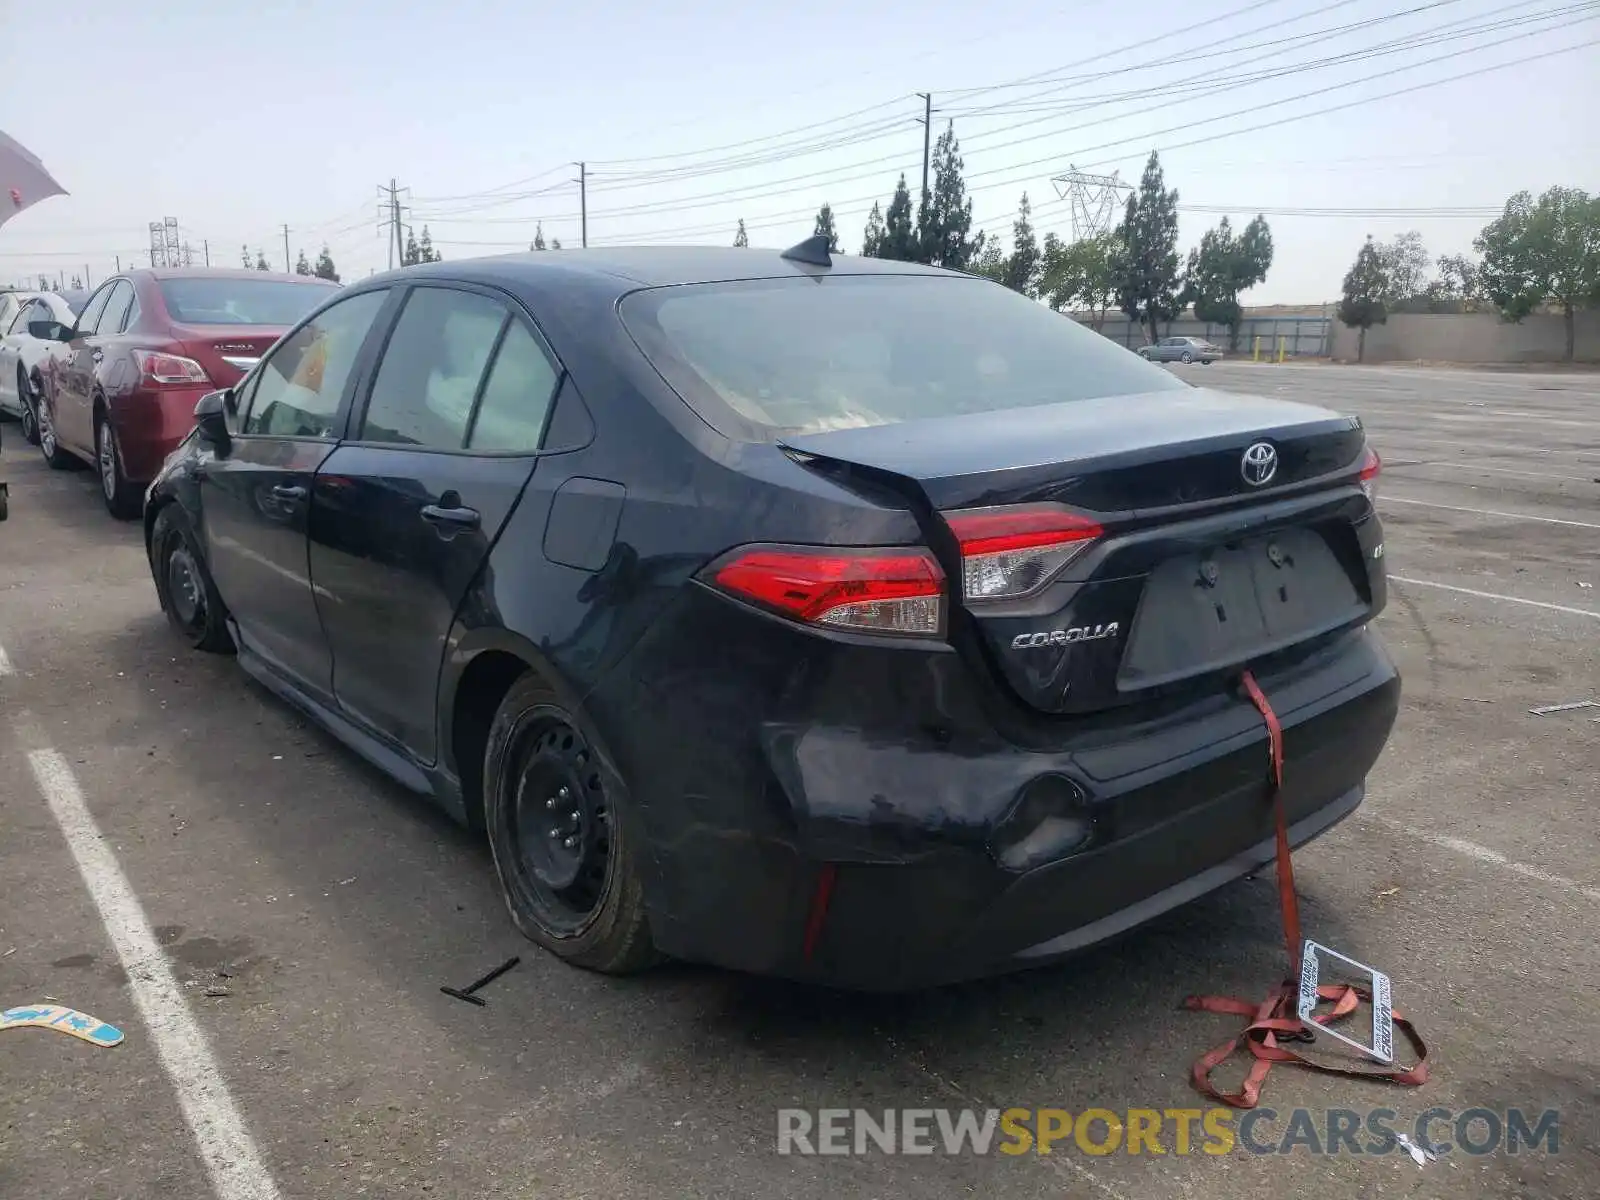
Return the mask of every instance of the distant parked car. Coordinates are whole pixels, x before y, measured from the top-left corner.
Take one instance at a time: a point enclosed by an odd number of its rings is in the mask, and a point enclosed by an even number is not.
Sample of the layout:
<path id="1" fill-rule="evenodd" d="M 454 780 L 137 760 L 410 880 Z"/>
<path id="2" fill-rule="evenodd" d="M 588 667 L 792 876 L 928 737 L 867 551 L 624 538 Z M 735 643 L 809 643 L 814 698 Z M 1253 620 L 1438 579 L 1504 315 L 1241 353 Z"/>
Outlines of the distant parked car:
<path id="1" fill-rule="evenodd" d="M 28 329 L 35 322 L 52 322 L 66 326 L 73 325 L 78 310 L 64 296 L 46 293 L 36 295 L 16 310 L 14 318 L 9 324 L 0 325 L 0 412 L 18 417 L 24 440 L 37 445 L 37 398 L 44 391 L 44 380 L 54 359 L 62 349 L 63 344 L 34 337 Z"/>
<path id="2" fill-rule="evenodd" d="M 1136 352 L 1151 362 L 1181 362 L 1187 364 L 1197 360 L 1205 366 L 1224 356 L 1224 350 L 1202 338 L 1190 337 L 1168 337 L 1157 343 L 1140 347 Z"/>
<path id="3" fill-rule="evenodd" d="M 237 384 L 275 341 L 338 288 L 334 283 L 313 277 L 235 269 L 141 269 L 116 276 L 98 287 L 72 325 L 55 319 L 33 323 L 28 332 L 38 339 L 60 343 L 55 371 L 37 401 L 39 447 L 49 465 L 61 469 L 77 457 L 97 464 L 107 508 L 118 517 L 134 517 L 141 511 L 144 487 L 194 425 L 193 410 L 200 395 Z"/>

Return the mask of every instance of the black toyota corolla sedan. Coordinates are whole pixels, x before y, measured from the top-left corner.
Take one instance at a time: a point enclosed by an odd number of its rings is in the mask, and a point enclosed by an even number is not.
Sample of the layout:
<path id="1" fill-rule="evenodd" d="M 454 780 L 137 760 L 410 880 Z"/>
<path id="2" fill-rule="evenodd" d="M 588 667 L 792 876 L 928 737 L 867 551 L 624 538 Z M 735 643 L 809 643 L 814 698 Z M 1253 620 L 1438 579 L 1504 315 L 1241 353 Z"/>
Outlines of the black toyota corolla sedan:
<path id="1" fill-rule="evenodd" d="M 1400 680 L 1369 624 L 1386 602 L 1382 529 L 1372 504 L 1379 465 L 1358 420 L 1295 403 L 1202 390 L 993 282 L 909 264 L 831 255 L 814 239 L 788 251 L 664 248 L 563 252 L 422 265 L 346 287 L 273 347 L 238 386 L 200 401 L 195 428 L 148 490 L 143 522 L 156 588 L 171 623 L 199 649 L 236 652 L 244 670 L 401 782 L 486 832 L 512 918 L 525 935 L 576 965 L 620 973 L 668 956 L 869 990 L 916 987 L 1043 963 L 1120 932 L 1273 859 L 1267 729 L 1240 682 L 1248 668 L 1284 725 L 1289 838 L 1303 844 L 1354 811 L 1396 716 Z"/>

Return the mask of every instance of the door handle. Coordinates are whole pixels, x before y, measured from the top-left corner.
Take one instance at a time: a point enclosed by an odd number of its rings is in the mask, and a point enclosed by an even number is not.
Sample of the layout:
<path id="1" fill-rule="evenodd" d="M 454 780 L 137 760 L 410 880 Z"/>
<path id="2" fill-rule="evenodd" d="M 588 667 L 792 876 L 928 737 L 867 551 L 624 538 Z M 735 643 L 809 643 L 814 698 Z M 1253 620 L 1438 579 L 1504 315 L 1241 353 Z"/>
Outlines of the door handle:
<path id="1" fill-rule="evenodd" d="M 430 504 L 422 507 L 421 515 L 424 520 L 442 532 L 446 529 L 469 529 L 478 527 L 481 520 L 479 511 L 465 507 L 446 507 Z"/>
<path id="2" fill-rule="evenodd" d="M 271 490 L 274 497 L 279 500 L 293 503 L 303 501 L 308 494 L 306 487 L 294 485 L 275 485 Z"/>
<path id="3" fill-rule="evenodd" d="M 102 360 L 104 356 L 103 351 L 99 349 L 95 349 L 92 354 L 92 360 L 95 364 L 99 364 Z"/>

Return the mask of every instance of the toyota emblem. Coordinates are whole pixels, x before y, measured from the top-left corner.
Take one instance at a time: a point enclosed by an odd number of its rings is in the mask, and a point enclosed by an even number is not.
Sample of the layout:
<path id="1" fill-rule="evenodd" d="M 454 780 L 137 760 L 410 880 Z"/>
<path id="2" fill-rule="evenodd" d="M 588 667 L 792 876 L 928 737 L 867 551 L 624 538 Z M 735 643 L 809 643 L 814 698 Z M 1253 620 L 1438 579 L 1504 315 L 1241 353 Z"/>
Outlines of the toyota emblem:
<path id="1" fill-rule="evenodd" d="M 1255 487 L 1264 486 L 1272 480 L 1278 467 L 1278 455 L 1274 446 L 1267 442 L 1257 442 L 1248 447 L 1242 456 L 1241 465 L 1241 474 L 1246 483 Z"/>

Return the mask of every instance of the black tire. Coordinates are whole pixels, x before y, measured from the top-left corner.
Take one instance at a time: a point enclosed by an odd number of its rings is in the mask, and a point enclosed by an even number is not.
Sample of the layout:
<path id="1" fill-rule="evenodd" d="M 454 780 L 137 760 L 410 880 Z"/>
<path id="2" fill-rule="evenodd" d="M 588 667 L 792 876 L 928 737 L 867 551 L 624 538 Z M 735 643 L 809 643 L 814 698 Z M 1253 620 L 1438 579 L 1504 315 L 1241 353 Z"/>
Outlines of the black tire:
<path id="1" fill-rule="evenodd" d="M 1193 356 L 1192 352 L 1185 350 L 1180 357 L 1180 361 L 1185 364 L 1192 364 L 1194 356 Z"/>
<path id="2" fill-rule="evenodd" d="M 143 502 L 143 489 L 127 480 L 124 474 L 114 426 L 104 413 L 97 416 L 95 427 L 96 459 L 96 470 L 100 480 L 102 496 L 111 515 L 118 519 L 128 520 L 141 514 Z"/>
<path id="3" fill-rule="evenodd" d="M 19 363 L 18 370 L 18 379 L 19 421 L 23 438 L 28 444 L 37 445 L 39 440 L 34 390 L 26 372 Z"/>
<path id="4" fill-rule="evenodd" d="M 618 800 L 626 789 L 604 756 L 596 752 L 586 720 L 566 707 L 554 690 L 533 671 L 517 679 L 500 705 L 490 730 L 484 765 L 484 817 L 501 889 L 514 924 L 523 935 L 571 964 L 607 974 L 630 974 L 659 961 L 649 931 L 639 871 L 637 835 Z"/>
<path id="5" fill-rule="evenodd" d="M 158 511 L 152 528 L 150 544 L 150 564 L 162 610 L 175 631 L 192 647 L 206 652 L 224 654 L 233 652 L 234 645 L 227 628 L 227 609 L 198 550 L 197 543 L 186 515 L 176 503 L 169 503 Z"/>
<path id="6" fill-rule="evenodd" d="M 79 464 L 75 457 L 60 447 L 55 438 L 51 406 L 41 395 L 37 399 L 35 409 L 39 439 L 38 443 L 42 456 L 49 467 L 55 470 L 67 470 L 76 468 Z"/>

